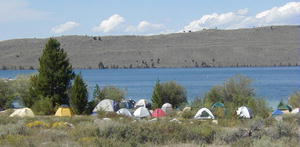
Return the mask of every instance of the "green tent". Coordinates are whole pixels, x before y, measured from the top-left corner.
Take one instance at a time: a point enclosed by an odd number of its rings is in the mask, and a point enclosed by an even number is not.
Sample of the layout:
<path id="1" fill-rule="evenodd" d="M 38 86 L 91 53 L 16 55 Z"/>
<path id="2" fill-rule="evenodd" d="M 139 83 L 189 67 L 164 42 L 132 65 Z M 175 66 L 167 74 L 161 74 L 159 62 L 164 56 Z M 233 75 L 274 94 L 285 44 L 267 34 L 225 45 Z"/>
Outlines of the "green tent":
<path id="1" fill-rule="evenodd" d="M 226 106 L 224 104 L 220 102 L 217 102 L 212 105 L 212 109 L 220 107 L 223 108 Z"/>
<path id="2" fill-rule="evenodd" d="M 278 107 L 279 110 L 283 110 L 284 111 L 285 110 L 292 111 L 292 107 L 289 105 L 282 105 Z"/>

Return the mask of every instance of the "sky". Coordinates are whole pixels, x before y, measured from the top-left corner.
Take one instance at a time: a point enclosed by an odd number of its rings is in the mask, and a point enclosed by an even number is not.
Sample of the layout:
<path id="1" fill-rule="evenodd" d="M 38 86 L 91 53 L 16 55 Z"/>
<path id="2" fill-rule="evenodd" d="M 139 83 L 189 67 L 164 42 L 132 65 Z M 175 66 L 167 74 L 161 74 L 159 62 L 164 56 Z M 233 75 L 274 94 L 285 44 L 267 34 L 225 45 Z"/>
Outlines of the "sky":
<path id="1" fill-rule="evenodd" d="M 250 28 L 273 25 L 300 25 L 300 0 L 295 0 L 291 1 L 287 0 L 209 0 L 205 1 L 201 0 L 0 0 L 0 40 L 5 40 L 21 38 L 44 38 L 56 36 L 69 35 L 110 36 L 108 35 L 147 35 L 164 34 L 188 31 L 198 31 L 211 28 L 224 29 Z"/>

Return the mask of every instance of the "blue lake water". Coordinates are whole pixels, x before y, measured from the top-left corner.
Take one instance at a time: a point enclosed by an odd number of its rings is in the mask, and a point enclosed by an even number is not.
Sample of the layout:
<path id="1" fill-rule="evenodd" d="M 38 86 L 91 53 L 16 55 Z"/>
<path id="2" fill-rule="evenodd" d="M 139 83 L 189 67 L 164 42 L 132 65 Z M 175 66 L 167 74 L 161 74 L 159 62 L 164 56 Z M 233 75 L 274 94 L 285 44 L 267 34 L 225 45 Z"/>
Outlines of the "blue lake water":
<path id="1" fill-rule="evenodd" d="M 175 81 L 185 87 L 187 91 L 188 99 L 191 100 L 198 96 L 204 96 L 213 86 L 222 84 L 231 77 L 238 75 L 244 75 L 253 79 L 252 87 L 255 89 L 257 96 L 266 99 L 271 106 L 276 106 L 281 99 L 287 101 L 289 95 L 295 91 L 300 89 L 300 67 L 254 67 L 250 68 L 165 68 L 143 69 L 110 69 L 100 70 L 96 69 L 92 70 L 75 70 L 76 73 L 81 72 L 84 79 L 87 82 L 90 94 L 91 95 L 95 85 L 98 84 L 102 87 L 108 85 L 116 86 L 126 91 L 126 97 L 134 99 L 146 98 L 151 99 L 153 87 L 158 78 L 161 82 L 170 81 Z M 0 70 L 0 78 L 13 78 L 21 74 L 31 74 L 37 72 L 34 70 Z"/>

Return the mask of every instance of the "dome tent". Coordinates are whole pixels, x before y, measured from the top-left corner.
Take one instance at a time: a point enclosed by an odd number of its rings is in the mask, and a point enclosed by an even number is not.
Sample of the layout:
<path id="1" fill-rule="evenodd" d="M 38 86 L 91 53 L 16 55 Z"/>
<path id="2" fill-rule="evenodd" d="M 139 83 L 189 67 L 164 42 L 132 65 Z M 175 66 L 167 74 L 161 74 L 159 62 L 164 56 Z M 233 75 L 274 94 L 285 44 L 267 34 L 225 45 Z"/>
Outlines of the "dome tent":
<path id="1" fill-rule="evenodd" d="M 131 117 L 133 116 L 129 110 L 125 108 L 122 108 L 120 109 L 116 112 L 117 114 L 126 116 Z"/>
<path id="2" fill-rule="evenodd" d="M 93 112 L 97 112 L 102 110 L 103 111 L 112 112 L 116 111 L 116 104 L 113 100 L 107 99 L 103 99 L 105 100 L 100 101 L 93 110 Z"/>
<path id="3" fill-rule="evenodd" d="M 249 108 L 245 106 L 241 106 L 243 107 L 239 107 L 237 111 L 236 111 L 238 116 L 241 118 L 246 118 L 250 119 L 253 118 L 254 115 L 252 110 Z"/>
<path id="4" fill-rule="evenodd" d="M 141 99 L 135 103 L 135 108 L 142 107 L 146 107 L 148 103 L 149 102 L 145 99 Z"/>
<path id="5" fill-rule="evenodd" d="M 214 119 L 215 118 L 211 111 L 209 109 L 205 108 L 202 108 L 199 110 L 198 111 L 194 117 L 194 119 Z"/>
<path id="6" fill-rule="evenodd" d="M 151 115 L 148 109 L 144 107 L 140 107 L 136 110 L 135 111 L 133 114 L 134 116 L 140 118 L 147 117 L 151 116 Z"/>
<path id="7" fill-rule="evenodd" d="M 173 110 L 172 107 L 173 106 L 169 103 L 166 103 L 162 105 L 161 109 L 167 113 Z"/>
<path id="8" fill-rule="evenodd" d="M 217 108 L 224 108 L 226 106 L 224 104 L 220 102 L 217 102 L 212 105 L 212 109 Z"/>
<path id="9" fill-rule="evenodd" d="M 155 109 L 152 114 L 152 117 L 162 117 L 166 116 L 166 114 L 164 110 L 162 109 L 158 109 L 160 108 L 156 109 Z"/>
<path id="10" fill-rule="evenodd" d="M 61 117 L 65 116 L 70 117 L 74 115 L 74 114 L 70 107 L 66 105 L 61 105 L 58 109 L 55 114 L 55 116 L 63 116 Z"/>
<path id="11" fill-rule="evenodd" d="M 18 109 L 14 109 L 16 110 L 8 117 L 34 117 L 35 116 L 33 112 L 30 108 L 22 108 Z"/>
<path id="12" fill-rule="evenodd" d="M 292 111 L 292 107 L 289 105 L 280 105 L 279 107 L 278 105 L 278 110 L 280 110 L 284 113 L 288 113 Z"/>

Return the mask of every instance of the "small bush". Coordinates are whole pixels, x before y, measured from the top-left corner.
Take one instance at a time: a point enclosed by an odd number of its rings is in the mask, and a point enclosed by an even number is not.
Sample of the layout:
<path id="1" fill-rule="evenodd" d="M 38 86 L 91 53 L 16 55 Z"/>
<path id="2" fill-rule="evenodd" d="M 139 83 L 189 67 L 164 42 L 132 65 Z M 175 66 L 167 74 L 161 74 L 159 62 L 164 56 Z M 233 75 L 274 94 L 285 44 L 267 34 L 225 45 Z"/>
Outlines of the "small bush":
<path id="1" fill-rule="evenodd" d="M 300 91 L 296 91 L 298 92 L 293 93 L 288 100 L 288 102 L 292 107 L 296 108 L 300 107 Z"/>
<path id="2" fill-rule="evenodd" d="M 192 111 L 183 111 L 181 116 L 183 117 L 181 118 L 188 119 L 192 119 L 194 116 L 196 114 Z"/>
<path id="3" fill-rule="evenodd" d="M 42 121 L 35 121 L 33 122 L 28 123 L 27 122 L 26 127 L 33 128 L 48 128 L 51 126 L 49 124 Z"/>
<path id="4" fill-rule="evenodd" d="M 44 115 L 49 115 L 54 113 L 54 108 L 52 102 L 50 98 L 44 98 L 38 101 L 33 104 L 32 109 L 33 110 L 35 114 Z"/>

